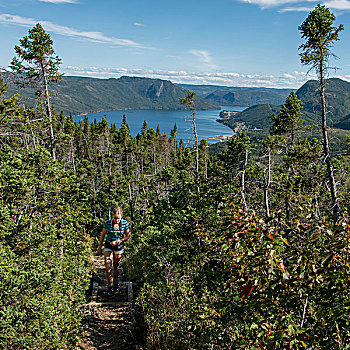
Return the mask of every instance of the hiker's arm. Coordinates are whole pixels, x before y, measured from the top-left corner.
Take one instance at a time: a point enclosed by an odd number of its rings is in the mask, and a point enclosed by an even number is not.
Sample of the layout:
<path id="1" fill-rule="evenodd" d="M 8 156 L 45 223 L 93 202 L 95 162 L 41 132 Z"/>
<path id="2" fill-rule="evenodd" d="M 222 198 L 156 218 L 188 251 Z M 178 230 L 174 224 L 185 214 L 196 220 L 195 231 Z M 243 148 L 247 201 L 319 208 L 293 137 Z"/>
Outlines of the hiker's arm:
<path id="1" fill-rule="evenodd" d="M 103 230 L 102 230 L 99 242 L 99 244 L 97 252 L 98 254 L 102 254 L 102 247 L 104 240 L 105 235 L 107 231 L 106 227 L 105 229 L 104 227 Z"/>
<path id="2" fill-rule="evenodd" d="M 130 238 L 130 230 L 129 228 L 125 230 L 125 237 L 120 240 L 120 242 L 124 242 L 129 240 Z"/>

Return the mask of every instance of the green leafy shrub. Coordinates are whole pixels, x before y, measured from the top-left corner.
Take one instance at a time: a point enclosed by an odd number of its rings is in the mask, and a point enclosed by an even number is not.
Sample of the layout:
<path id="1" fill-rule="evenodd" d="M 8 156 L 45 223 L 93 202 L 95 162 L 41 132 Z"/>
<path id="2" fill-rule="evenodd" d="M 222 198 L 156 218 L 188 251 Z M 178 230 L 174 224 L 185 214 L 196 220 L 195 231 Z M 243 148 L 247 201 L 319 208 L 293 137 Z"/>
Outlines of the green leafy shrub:
<path id="1" fill-rule="evenodd" d="M 72 347 L 79 339 L 80 322 L 82 317 L 78 307 L 85 302 L 85 292 L 88 286 L 91 267 L 88 262 L 91 242 L 83 226 L 91 220 L 84 192 L 80 188 L 74 177 L 61 169 L 53 160 L 46 150 L 39 148 L 21 155 L 16 154 L 9 150 L 1 150 L 0 161 L 1 226 L 0 243 L 0 325 L 1 332 L 0 343 L 5 349 L 54 349 Z"/>

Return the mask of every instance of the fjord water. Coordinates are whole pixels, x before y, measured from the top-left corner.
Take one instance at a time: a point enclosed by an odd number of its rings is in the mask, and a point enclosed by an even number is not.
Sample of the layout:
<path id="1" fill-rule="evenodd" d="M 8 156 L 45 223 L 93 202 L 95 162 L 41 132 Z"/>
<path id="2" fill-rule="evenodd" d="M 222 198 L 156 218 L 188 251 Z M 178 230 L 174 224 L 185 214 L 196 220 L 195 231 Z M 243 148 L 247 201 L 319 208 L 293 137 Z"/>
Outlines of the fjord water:
<path id="1" fill-rule="evenodd" d="M 89 121 L 93 122 L 95 118 L 99 123 L 105 115 L 109 123 L 115 123 L 118 129 L 122 123 L 123 115 L 125 113 L 131 134 L 134 138 L 141 130 L 144 120 L 146 120 L 148 127 L 156 130 L 158 123 L 160 128 L 160 132 L 170 136 L 170 132 L 173 128 L 175 123 L 177 124 L 177 140 L 182 139 L 187 147 L 194 143 L 191 112 L 187 110 L 126 110 L 117 110 L 113 111 L 107 111 L 87 114 Z M 234 132 L 228 127 L 221 124 L 216 121 L 219 117 L 220 110 L 196 111 L 196 127 L 199 140 L 206 139 L 209 144 L 218 142 L 207 138 L 221 135 L 230 135 Z M 221 109 L 239 111 L 245 108 L 221 106 Z"/>

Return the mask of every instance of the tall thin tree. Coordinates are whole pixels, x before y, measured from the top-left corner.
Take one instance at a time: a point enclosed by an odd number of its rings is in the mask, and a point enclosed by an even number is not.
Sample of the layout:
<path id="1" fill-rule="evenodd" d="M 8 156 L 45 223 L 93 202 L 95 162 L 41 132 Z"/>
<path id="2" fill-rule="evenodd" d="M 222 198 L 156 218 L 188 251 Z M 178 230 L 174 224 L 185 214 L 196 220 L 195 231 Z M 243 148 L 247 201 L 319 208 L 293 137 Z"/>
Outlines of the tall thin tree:
<path id="1" fill-rule="evenodd" d="M 277 115 L 273 114 L 271 117 L 273 124 L 270 130 L 273 135 L 290 135 L 290 144 L 286 142 L 286 151 L 295 145 L 295 133 L 299 126 L 302 121 L 301 117 L 302 101 L 298 99 L 294 91 L 293 90 L 286 99 L 286 101 L 281 110 Z M 287 178 L 286 191 L 284 195 L 285 201 L 285 205 L 286 217 L 289 222 L 291 218 L 290 215 L 290 194 L 291 186 L 290 182 L 293 172 L 294 172 L 291 166 L 287 166 L 286 171 Z M 269 152 L 272 151 L 268 148 Z"/>
<path id="2" fill-rule="evenodd" d="M 314 68 L 318 76 L 319 84 L 319 93 L 321 108 L 322 122 L 323 144 L 324 153 L 332 202 L 333 213 L 335 221 L 339 216 L 341 212 L 337 193 L 337 188 L 332 164 L 330 154 L 330 149 L 327 128 L 327 108 L 325 91 L 326 79 L 329 67 L 328 63 L 330 57 L 334 56 L 330 49 L 339 38 L 339 34 L 344 28 L 341 23 L 338 27 L 332 26 L 336 18 L 329 9 L 322 5 L 318 4 L 315 8 L 309 15 L 299 28 L 301 37 L 307 41 L 298 48 L 302 50 L 300 54 L 301 63 L 307 65 L 311 66 L 310 70 Z"/>
<path id="3" fill-rule="evenodd" d="M 62 60 L 57 56 L 55 56 L 55 52 L 53 48 L 53 42 L 49 34 L 46 33 L 42 26 L 38 23 L 33 28 L 29 30 L 29 35 L 20 40 L 20 45 L 14 48 L 16 54 L 11 63 L 10 67 L 19 77 L 18 81 L 23 88 L 28 84 L 38 88 L 38 96 L 43 96 L 47 116 L 49 124 L 50 140 L 50 148 L 52 157 L 56 159 L 55 150 L 55 142 L 52 117 L 52 110 L 50 102 L 50 98 L 49 83 L 60 80 L 62 76 L 59 72 L 59 66 Z"/>
<path id="4" fill-rule="evenodd" d="M 180 98 L 180 100 L 181 104 L 186 105 L 191 111 L 193 128 L 193 132 L 195 137 L 195 145 L 196 165 L 196 176 L 198 180 L 199 172 L 199 161 L 198 142 L 198 138 L 196 124 L 195 120 L 196 118 L 195 104 L 194 102 L 195 92 L 188 91 L 187 96 L 184 98 Z"/>

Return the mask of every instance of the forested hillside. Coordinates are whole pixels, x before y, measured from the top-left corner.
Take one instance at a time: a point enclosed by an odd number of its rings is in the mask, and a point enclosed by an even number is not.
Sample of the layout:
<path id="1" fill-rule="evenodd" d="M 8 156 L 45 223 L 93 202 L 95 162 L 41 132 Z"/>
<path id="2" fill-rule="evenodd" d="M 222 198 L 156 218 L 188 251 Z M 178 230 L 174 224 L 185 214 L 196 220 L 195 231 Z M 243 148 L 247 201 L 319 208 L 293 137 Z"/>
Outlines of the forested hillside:
<path id="1" fill-rule="evenodd" d="M 126 243 L 127 277 L 135 284 L 139 336 L 145 349 L 344 349 L 350 345 L 349 274 L 349 234 L 350 230 L 349 159 L 347 155 L 333 156 L 329 153 L 328 134 L 320 141 L 304 133 L 301 127 L 301 101 L 291 92 L 280 111 L 273 114 L 271 132 L 262 140 L 253 142 L 243 130 L 234 135 L 221 152 L 210 158 L 205 139 L 188 149 L 177 137 L 176 124 L 169 135 L 161 134 L 143 123 L 137 136 L 132 138 L 125 115 L 119 129 L 105 118 L 100 122 L 74 121 L 72 115 L 55 113 L 50 107 L 49 94 L 38 94 L 38 110 L 21 107 L 16 96 L 5 97 L 6 85 L 1 80 L 0 89 L 1 166 L 0 171 L 1 228 L 0 251 L 0 342 L 3 349 L 76 349 L 82 334 L 81 319 L 91 273 L 91 258 L 104 222 L 117 204 L 123 207 L 125 218 L 131 222 L 131 240 Z M 21 43 L 25 51 L 35 42 L 41 49 L 29 63 L 21 59 L 23 51 L 17 50 L 19 58 L 12 63 L 18 72 L 36 72 L 36 77 L 44 73 L 53 84 L 58 78 L 58 62 L 48 59 L 53 55 L 52 42 L 38 23 Z M 195 126 L 194 93 L 190 93 L 180 102 L 190 108 Z M 51 66 L 39 65 L 42 51 Z M 36 87 L 45 91 L 47 81 L 40 79 Z M 328 12 L 316 16 L 324 7 L 317 6 L 315 17 L 325 18 Z"/>
<path id="2" fill-rule="evenodd" d="M 350 83 L 337 78 L 331 78 L 326 81 L 327 86 L 326 93 L 327 101 L 327 105 L 329 113 L 329 126 L 346 130 L 350 130 L 349 119 L 350 95 Z M 240 125 L 244 125 L 248 128 L 252 129 L 257 128 L 269 128 L 272 123 L 270 116 L 282 107 L 271 104 L 258 104 L 245 110 L 226 120 L 220 121 L 233 129 Z M 319 99 L 318 82 L 314 80 L 310 80 L 297 90 L 296 94 L 303 103 L 302 117 L 304 121 L 304 125 L 319 125 L 321 110 L 318 99 Z"/>
<path id="3" fill-rule="evenodd" d="M 262 87 L 234 87 L 210 85 L 209 85 L 176 84 L 187 90 L 193 91 L 207 100 L 213 103 L 223 106 L 227 106 L 250 107 L 259 104 L 270 104 L 279 105 L 283 103 L 291 91 L 291 89 L 264 88 Z"/>
<path id="4" fill-rule="evenodd" d="M 51 87 L 52 103 L 58 113 L 62 111 L 76 115 L 102 111 L 130 109 L 167 109 L 178 110 L 183 108 L 179 102 L 179 98 L 183 98 L 186 94 L 186 90 L 179 87 L 166 80 L 144 78 L 128 77 L 125 76 L 118 79 L 102 79 L 83 77 L 63 76 L 61 81 Z M 35 103 L 35 88 L 19 89 L 12 81 L 12 79 L 8 79 L 8 97 L 18 92 L 21 96 L 21 101 L 29 107 L 34 107 Z M 196 102 L 198 109 L 219 109 L 218 105 L 197 95 Z"/>

